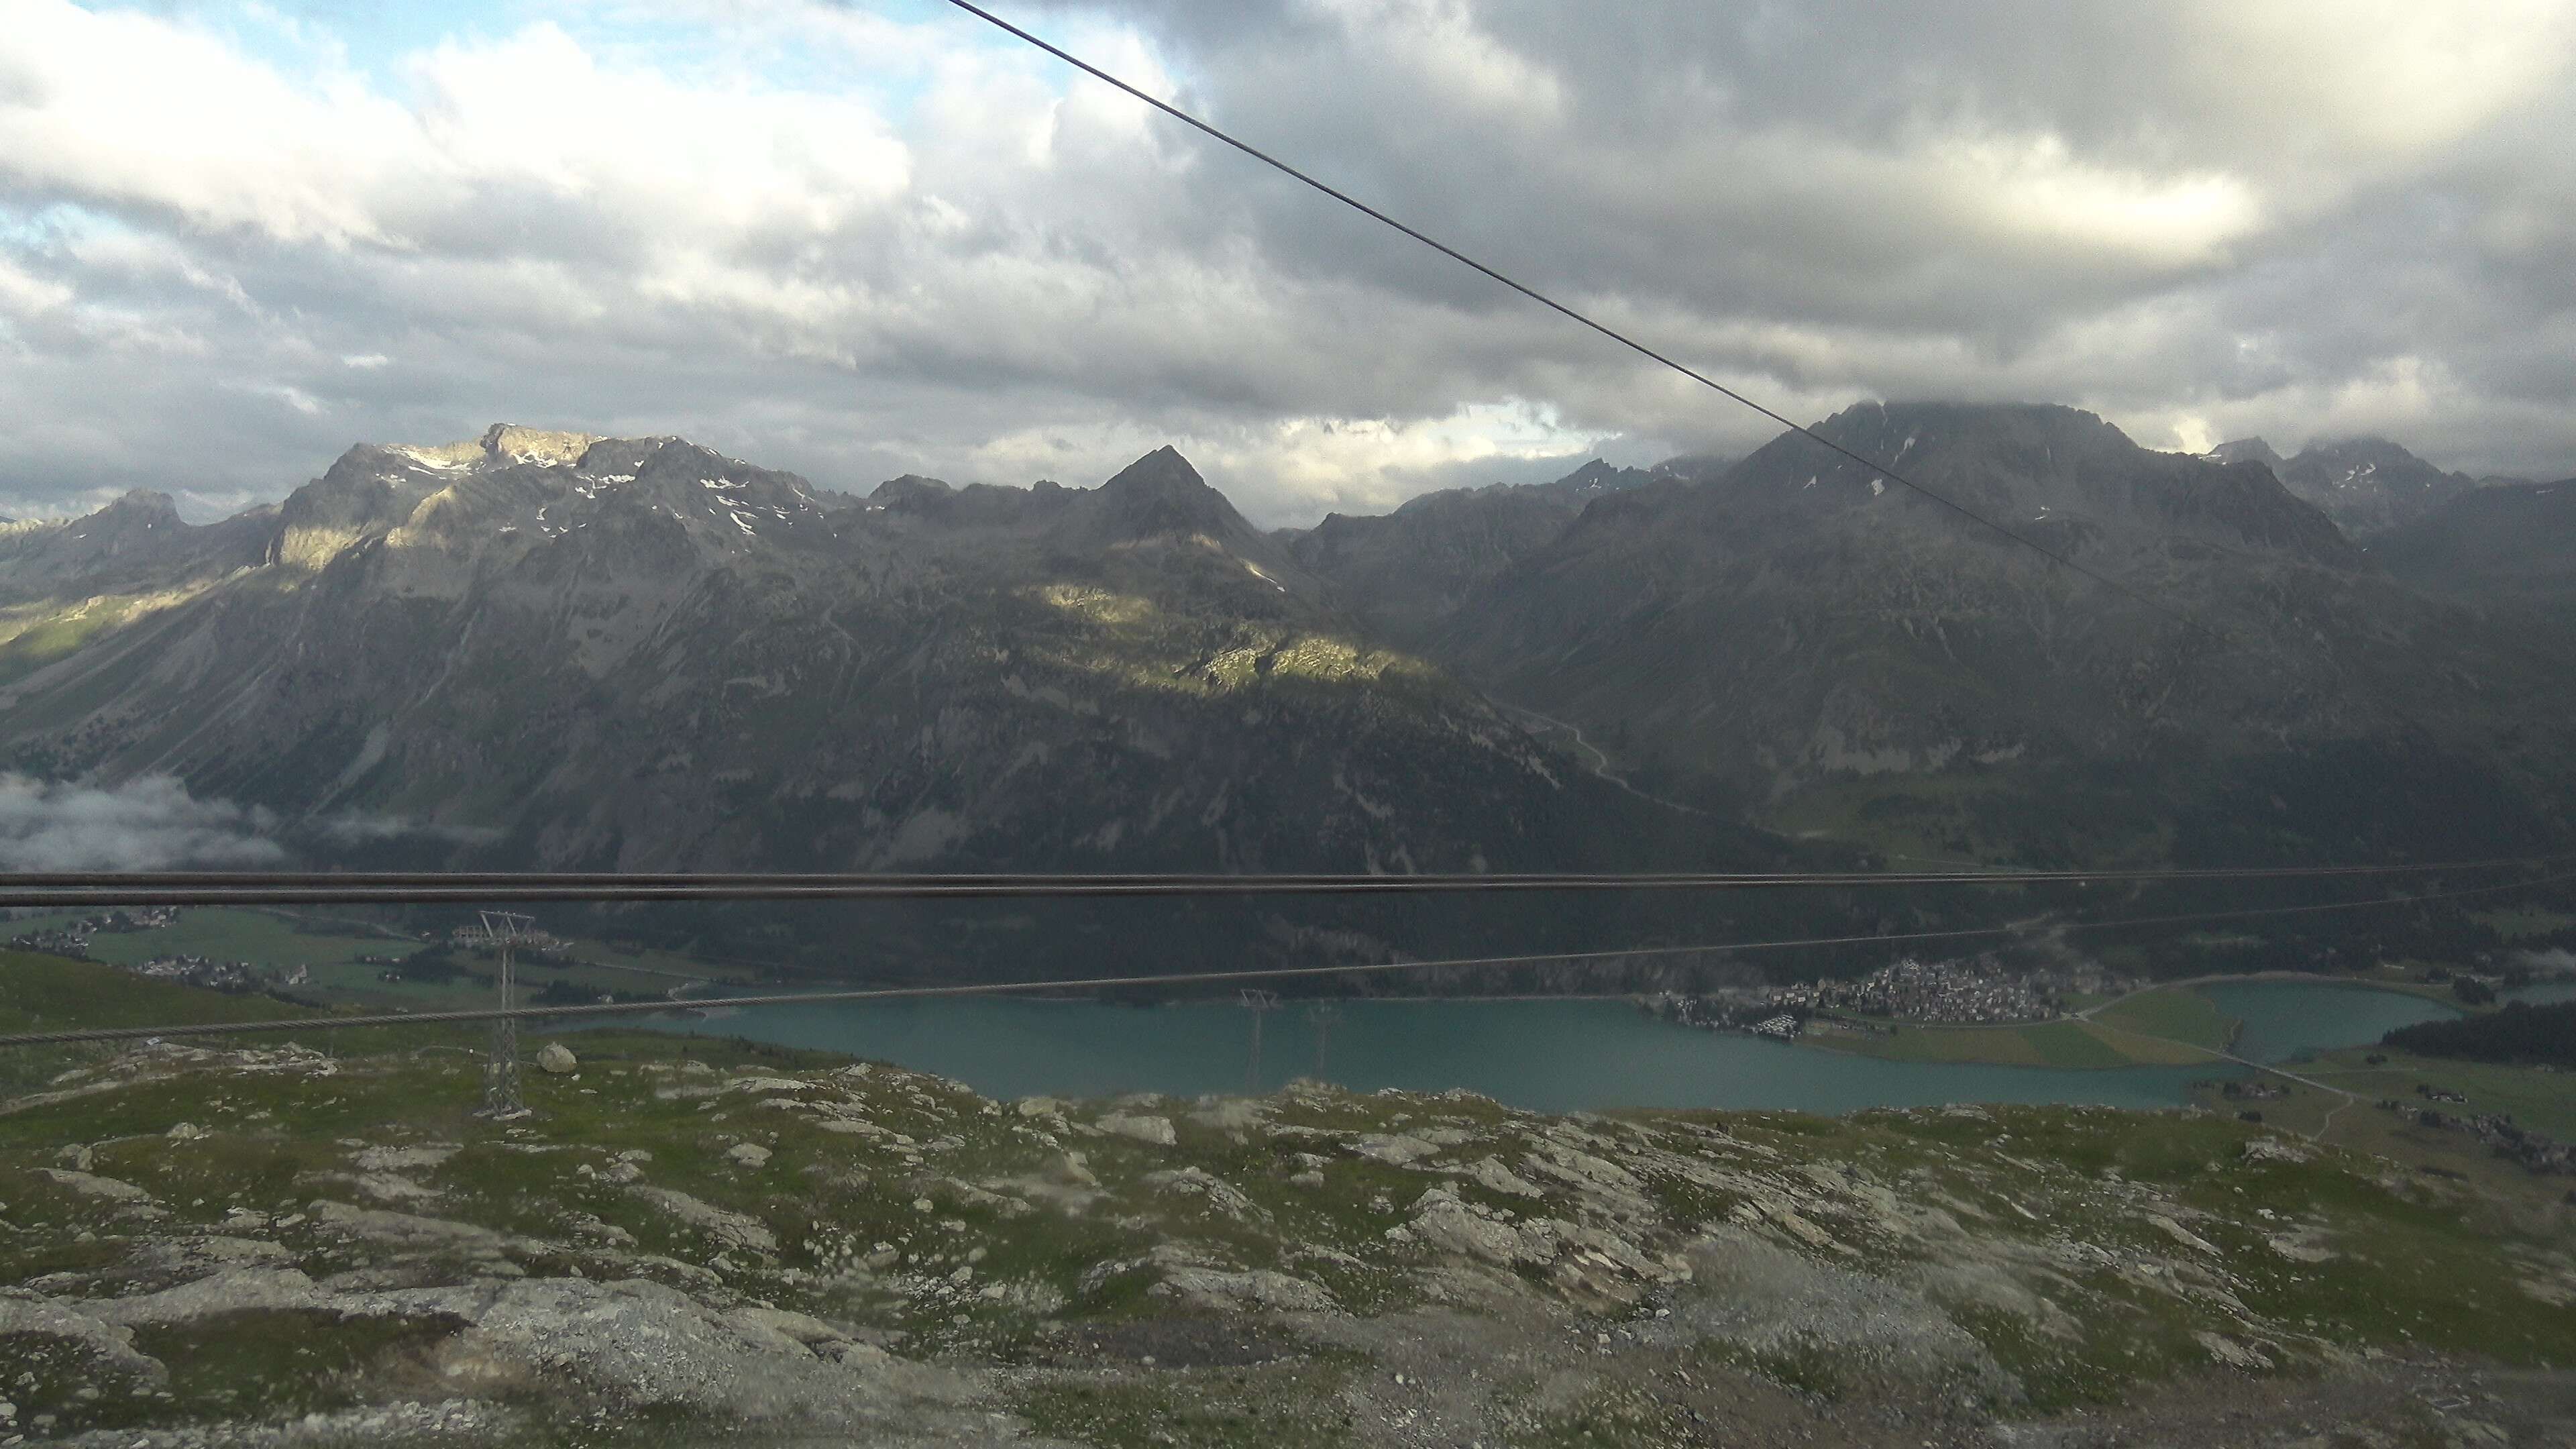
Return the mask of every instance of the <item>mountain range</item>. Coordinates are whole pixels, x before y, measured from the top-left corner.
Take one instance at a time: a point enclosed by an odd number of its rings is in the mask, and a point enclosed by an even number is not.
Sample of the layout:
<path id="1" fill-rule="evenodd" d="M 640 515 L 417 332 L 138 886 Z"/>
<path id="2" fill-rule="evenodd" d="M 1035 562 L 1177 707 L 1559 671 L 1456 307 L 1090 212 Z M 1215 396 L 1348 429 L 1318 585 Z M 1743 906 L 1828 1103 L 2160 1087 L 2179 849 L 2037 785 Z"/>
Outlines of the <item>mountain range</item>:
<path id="1" fill-rule="evenodd" d="M 2043 862 L 2291 853 L 2342 857 L 2499 831 L 2516 840 L 2542 833 L 2567 771 L 2565 647 L 2410 590 L 2263 465 L 2151 453 L 2091 415 L 2059 407 L 1857 406 L 1819 425 L 1825 438 L 1874 457 L 2119 586 L 2108 589 L 1799 435 L 1786 435 L 1714 478 L 1661 480 L 1594 503 L 1558 537 L 1497 573 L 1431 634 L 1427 651 L 1501 699 L 1571 724 L 1667 793 L 1794 831 L 1907 843 L 1915 853 Z"/>
<path id="2" fill-rule="evenodd" d="M 2313 441 L 2294 458 L 2284 459 L 2260 436 L 2224 443 L 2205 456 L 2216 462 L 2258 461 L 2268 468 L 2293 495 L 2318 507 L 2353 539 L 2362 540 L 2417 521 L 2451 501 L 2486 485 L 2521 482 L 2515 479 L 2475 479 L 2464 473 L 2445 473 L 2386 438 L 2366 437 Z"/>
<path id="3" fill-rule="evenodd" d="M 2559 839 L 2576 791 L 2576 654 L 2564 629 L 2504 613 L 2565 587 L 2570 500 L 2546 485 L 2477 488 L 2373 442 L 2313 448 L 2286 462 L 2254 439 L 2202 457 L 2146 451 L 2093 415 L 2050 406 L 1863 404 L 1818 429 L 2020 536 L 2015 540 L 1792 432 L 1738 461 L 1689 459 L 1649 471 L 1590 464 L 1556 483 L 1435 493 L 1385 515 L 1263 533 L 1168 447 L 1093 488 L 964 486 L 907 475 L 857 497 L 672 438 L 604 438 L 499 425 L 463 444 L 355 447 L 279 505 L 192 527 L 163 495 L 138 491 L 81 520 L 0 526 L 0 753 L 20 773 L 110 782 L 157 773 L 273 813 L 328 860 L 569 868 L 1592 869 L 1775 862 L 1811 848 L 2035 865 L 2488 855 Z"/>
<path id="4" fill-rule="evenodd" d="M 1286 549 L 1253 528 L 1174 451 L 1153 452 L 1097 489 L 963 487 L 907 476 L 856 499 L 671 438 L 606 439 L 497 426 L 469 445 L 354 448 L 278 507 L 191 529 L 160 496 L 130 495 L 89 518 L 0 537 L 0 600 L 16 630 L 0 649 L 0 721 L 15 768 L 48 777 L 177 774 L 198 792 L 259 803 L 292 822 L 405 822 L 419 840 L 518 865 L 620 869 L 963 866 L 1428 870 L 1522 869 L 1617 848 L 1618 793 L 1556 759 L 1446 672 L 1356 634 Z"/>

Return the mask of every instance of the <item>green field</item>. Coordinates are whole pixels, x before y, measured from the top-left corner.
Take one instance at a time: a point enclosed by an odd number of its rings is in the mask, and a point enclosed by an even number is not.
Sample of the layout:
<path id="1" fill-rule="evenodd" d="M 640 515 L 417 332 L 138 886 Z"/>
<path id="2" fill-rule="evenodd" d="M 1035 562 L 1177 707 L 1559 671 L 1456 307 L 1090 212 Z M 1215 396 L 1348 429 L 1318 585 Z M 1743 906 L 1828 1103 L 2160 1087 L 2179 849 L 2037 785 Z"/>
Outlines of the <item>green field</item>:
<path id="1" fill-rule="evenodd" d="M 2256 1102 L 2225 1100 L 2213 1085 L 2194 1092 L 2201 1104 L 2230 1116 L 2243 1109 L 2259 1112 L 2266 1126 L 2417 1168 L 2454 1174 L 2542 1215 L 2565 1211 L 2566 1178 L 2534 1176 L 2465 1132 L 2417 1126 L 2410 1112 L 2390 1112 L 2375 1103 L 2392 1097 L 2409 1109 L 2431 1106 L 2451 1115 L 2509 1114 L 2521 1125 L 2561 1140 L 2576 1138 L 2576 1075 L 2422 1058 L 2373 1046 L 2332 1051 L 2298 1070 L 2325 1088 L 2271 1079 L 2288 1087 L 2289 1096 Z M 2430 1103 L 2414 1093 L 2419 1082 L 2463 1093 L 2466 1104 Z M 2387 1058 L 2379 1068 L 2366 1064 L 2372 1054 Z"/>
<path id="2" fill-rule="evenodd" d="M 2199 992 L 2182 988 L 2167 988 L 2138 993 L 2096 1011 L 2094 1020 L 2117 1031 L 2181 1042 L 2215 1051 L 2225 1050 L 2232 1042 L 2240 1025 Z"/>
<path id="3" fill-rule="evenodd" d="M 2435 1106 L 2444 1111 L 2467 1115 L 2508 1114 L 2520 1125 L 2562 1140 L 2576 1139 L 2576 1075 L 2532 1067 L 2478 1063 L 2420 1056 L 2384 1047 L 2355 1047 L 2328 1054 L 2314 1070 L 2303 1073 L 2371 1100 L 2394 1096 L 2410 1106 Z M 2456 1091 L 2466 1096 L 2466 1105 L 2428 1103 L 2414 1094 L 2419 1083 Z M 2366 1059 L 2373 1054 L 2385 1058 L 2379 1067 L 2368 1066 Z"/>
<path id="4" fill-rule="evenodd" d="M 422 949 L 424 942 L 400 934 L 366 932 L 353 922 L 296 919 L 267 910 L 188 909 L 169 927 L 129 932 L 98 932 L 90 937 L 88 951 L 94 959 L 121 965 L 133 965 L 166 955 L 195 955 L 272 967 L 353 962 L 362 955 L 401 957 Z M 18 916 L 8 924 L 9 935 L 63 929 L 79 917 L 75 912 Z"/>
<path id="5" fill-rule="evenodd" d="M 1997 1026 L 1928 1026 L 1903 1023 L 1892 1037 L 1812 1031 L 1799 1039 L 1803 1044 L 1892 1060 L 1960 1064 L 1984 1064 L 2095 1069 L 2145 1065 L 2191 1065 L 2209 1060 L 2204 1052 L 2110 1032 L 2088 1021 L 2063 1021 Z"/>
<path id="6" fill-rule="evenodd" d="M 2132 1064 L 2136 1059 L 2081 1023 L 2055 1022 L 2025 1027 L 2022 1034 L 2032 1045 L 2046 1066 L 2088 1068 L 2116 1067 Z"/>
<path id="7" fill-rule="evenodd" d="M 293 989 L 298 995 L 328 1003 L 393 1008 L 480 1003 L 492 990 L 487 982 L 462 976 L 449 980 L 381 980 L 386 967 L 361 958 L 405 958 L 426 947 L 419 939 L 363 922 L 266 909 L 195 908 L 183 911 L 173 925 L 149 930 L 94 933 L 86 950 L 94 960 L 131 967 L 164 956 L 195 955 L 218 961 L 237 961 L 283 973 L 300 966 L 309 970 L 309 982 Z M 560 981 L 593 995 L 658 993 L 689 982 L 755 979 L 752 968 L 729 968 L 658 950 L 626 951 L 598 941 L 574 938 L 570 950 L 583 964 L 561 967 L 523 959 L 521 979 L 530 991 Z M 8 922 L 7 936 L 62 929 L 78 918 L 73 912 L 22 915 Z M 489 977 L 496 964 L 470 957 L 463 963 L 468 973 Z"/>

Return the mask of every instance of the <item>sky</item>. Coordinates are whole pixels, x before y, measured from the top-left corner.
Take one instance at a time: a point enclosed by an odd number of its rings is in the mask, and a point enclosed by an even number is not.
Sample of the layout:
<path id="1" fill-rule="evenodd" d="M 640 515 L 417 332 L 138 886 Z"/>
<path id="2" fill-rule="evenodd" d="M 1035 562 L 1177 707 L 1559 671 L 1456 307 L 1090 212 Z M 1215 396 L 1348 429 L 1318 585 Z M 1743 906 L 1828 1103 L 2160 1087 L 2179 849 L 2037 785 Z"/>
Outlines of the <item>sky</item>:
<path id="1" fill-rule="evenodd" d="M 134 486 L 170 491 L 200 521 L 285 495 L 353 442 L 445 442 L 502 421 L 609 434 L 676 434 L 852 492 L 908 471 L 966 482 L 1091 484 L 1168 442 L 1264 525 L 1383 510 L 1428 488 L 1557 476 L 1596 454 L 1624 463 L 1757 447 L 1776 427 L 1291 184 L 935 0 L 470 0 L 432 6 L 313 0 L 0 1 L 0 515 L 78 513 Z M 1994 0 L 1619 0 L 989 0 L 1003 14 L 1803 421 L 1867 398 L 2039 399 L 2092 408 L 2156 449 L 2383 434 L 2449 469 L 2557 478 L 2576 473 L 2576 108 L 2576 7 L 2563 0 Z"/>

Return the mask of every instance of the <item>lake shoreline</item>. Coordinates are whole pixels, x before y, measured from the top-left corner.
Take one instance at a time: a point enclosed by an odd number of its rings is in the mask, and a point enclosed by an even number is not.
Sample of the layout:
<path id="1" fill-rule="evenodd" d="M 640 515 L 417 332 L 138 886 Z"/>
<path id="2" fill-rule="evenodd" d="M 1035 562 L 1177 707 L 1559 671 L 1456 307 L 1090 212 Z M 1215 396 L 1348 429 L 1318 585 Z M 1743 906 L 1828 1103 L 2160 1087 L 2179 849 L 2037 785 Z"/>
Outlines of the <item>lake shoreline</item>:
<path id="1" fill-rule="evenodd" d="M 1142 1010 L 1082 997 L 994 995 L 728 1008 L 715 997 L 625 1024 L 671 1035 L 737 1038 L 892 1063 L 961 1081 L 988 1095 L 1109 1098 L 1144 1092 L 1171 1098 L 1267 1094 L 1298 1078 L 1335 1082 L 1354 1090 L 1469 1091 L 1527 1110 L 1693 1109 L 1806 1111 L 1827 1114 L 1972 1102 L 2175 1108 L 2192 1105 L 2194 1084 L 2244 1075 L 2260 1066 L 2216 1059 L 2101 1067 L 2034 1058 L 2004 1063 L 1888 1059 L 1688 1027 L 1637 1009 L 1636 994 L 1502 998 L 1332 998 L 1336 1011 Z M 2268 994 L 2258 1011 L 2275 1043 L 2324 1026 L 2326 1045 L 2376 1041 L 2384 1020 L 2449 1013 L 2405 992 L 2314 992 L 2330 982 L 2297 979 L 2236 985 Z M 1218 998 L 1154 1002 L 1152 1006 L 1229 1006 Z"/>
<path id="2" fill-rule="evenodd" d="M 2153 982 L 2087 1010 L 2097 1010 L 2136 995 L 2159 991 L 2248 982 L 2284 982 L 2384 992 L 2449 1004 L 2460 1010 L 2471 1009 L 2415 984 L 2301 972 L 2273 971 L 2205 975 Z M 1282 997 L 1281 1009 L 1312 1004 L 1363 1002 L 1640 1002 L 1660 993 L 1629 991 L 1622 992 L 1351 994 Z M 1034 983 L 1023 989 L 993 990 L 980 993 L 991 998 L 1116 1006 L 1142 1010 L 1187 1006 L 1221 1006 L 1240 1009 L 1239 1001 L 1222 995 L 1178 996 L 1154 1000 L 1125 1000 L 1098 989 L 1051 990 L 1052 983 Z M 1893 1024 L 1917 1030 L 1985 1030 L 2086 1019 L 2082 1012 L 2015 1022 L 1967 1022 L 1888 1020 Z M 873 980 L 839 983 L 798 983 L 799 990 L 914 990 L 938 984 L 916 981 Z M 675 1008 L 722 1004 L 722 996 L 676 999 Z M 2534 986 L 2576 985 L 2576 975 L 2536 980 Z M 756 994 L 742 983 L 708 982 L 712 985 Z M 1152 989 L 1149 982 L 1117 989 L 1140 992 Z"/>
<path id="3" fill-rule="evenodd" d="M 2339 997 L 2369 1005 L 2326 1012 L 2381 1023 L 2457 1015 L 2460 1006 L 2384 980 L 2275 971 L 2210 975 L 2154 984 L 2070 1014 L 2026 1023 L 1894 1023 L 1918 1048 L 1888 1051 L 1885 1040 L 1811 1031 L 1789 1041 L 1690 1027 L 1640 1008 L 1653 993 L 1522 993 L 1510 995 L 1339 996 L 1292 999 L 1254 1017 L 1238 1001 L 1210 994 L 1123 1000 L 1046 988 L 960 997 L 894 997 L 787 1007 L 730 1007 L 723 995 L 673 1002 L 672 1013 L 639 1025 L 680 1035 L 739 1035 L 896 1061 L 993 1089 L 1015 1082 L 1036 1095 L 1079 1094 L 1071 1080 L 1108 1092 L 1132 1090 L 1250 1091 L 1257 1075 L 1349 1080 L 1339 1065 L 1309 1065 L 1323 1043 L 1346 1048 L 1369 1019 L 1421 1019 L 1428 1034 L 1482 1040 L 1526 1020 L 1581 1020 L 1601 1051 L 1658 1050 L 1740 1062 L 1768 1051 L 1802 1064 L 1788 1076 L 1808 1083 L 1794 1091 L 1746 1081 L 1726 1088 L 1687 1082 L 1697 1066 L 1671 1062 L 1672 1076 L 1551 1066 L 1531 1072 L 1449 1057 L 1438 1083 L 1411 1070 L 1404 1046 L 1384 1044 L 1391 1060 L 1361 1070 L 1365 1081 L 1413 1087 L 1464 1085 L 1508 1100 L 1519 1090 L 1557 1106 L 1792 1105 L 1813 1098 L 1847 1111 L 1851 1092 L 1807 1078 L 1855 1073 L 1915 1104 L 1934 1080 L 1949 1080 L 1963 1099 L 2082 1101 L 2113 1097 L 2128 1105 L 2186 1105 L 2192 1083 L 2231 1079 L 2266 1068 L 2239 1050 L 2246 1022 L 2229 1012 L 2225 1042 L 2180 1039 L 2135 1022 L 2091 1021 L 2089 1014 L 2157 993 L 2294 992 L 2304 1015 Z M 1096 1041 L 1147 1040 L 1139 1055 L 1164 1054 L 1174 1042 L 1191 1041 L 1201 1060 L 1165 1071 L 1092 1048 Z M 1027 1060 L 994 1063 L 975 1047 L 973 1024 L 1007 1019 Z M 2315 1043 L 2320 1047 L 2368 1045 L 2385 1025 L 2356 1026 L 2359 1036 Z M 1529 1052 L 1586 1051 L 1539 1035 Z"/>

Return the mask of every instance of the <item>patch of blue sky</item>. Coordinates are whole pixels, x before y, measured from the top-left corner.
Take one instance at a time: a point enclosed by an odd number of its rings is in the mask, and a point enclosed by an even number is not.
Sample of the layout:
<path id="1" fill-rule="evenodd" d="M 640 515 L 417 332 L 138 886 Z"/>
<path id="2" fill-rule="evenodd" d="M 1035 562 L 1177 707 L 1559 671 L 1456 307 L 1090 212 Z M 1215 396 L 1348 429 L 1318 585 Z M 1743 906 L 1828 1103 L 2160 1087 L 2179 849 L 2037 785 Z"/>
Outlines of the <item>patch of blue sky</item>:
<path id="1" fill-rule="evenodd" d="M 81 239 L 140 235 L 143 230 L 124 218 L 70 201 L 54 201 L 32 205 L 0 202 L 0 247 L 25 255 L 57 251 Z"/>
<path id="2" fill-rule="evenodd" d="M 1080 79 L 1058 63 L 941 0 L 555 0 L 527 6 L 533 16 L 552 20 L 597 54 L 631 57 L 675 76 L 725 66 L 771 89 L 832 96 L 864 95 L 899 130 L 931 87 L 942 61 L 969 53 L 1002 60 L 1061 93 Z"/>
<path id="3" fill-rule="evenodd" d="M 866 4 L 746 4 L 725 0 L 564 0 L 546 8 L 547 16 L 594 54 L 631 60 L 678 78 L 715 71 L 768 90 L 833 96 L 864 95 L 892 122 L 899 124 L 928 87 L 932 54 L 987 43 L 955 22 L 975 23 L 938 0 L 873 0 Z"/>
<path id="4" fill-rule="evenodd" d="M 678 78 L 709 74 L 771 90 L 868 98 L 898 126 L 929 87 L 939 55 L 975 51 L 1036 57 L 1017 42 L 938 0 L 778 0 L 444 0 L 438 4 L 308 0 L 87 0 L 96 9 L 139 9 L 221 37 L 241 52 L 292 76 L 344 71 L 383 94 L 401 96 L 410 89 L 409 66 L 442 46 L 497 42 L 537 24 L 552 24 L 605 64 L 639 64 Z M 1057 89 L 1072 82 L 1049 63 L 1029 69 Z"/>
<path id="5" fill-rule="evenodd" d="M 442 0 L 441 4 L 366 3 L 362 0 L 131 0 L 127 3 L 82 0 L 94 10 L 140 10 L 222 38 L 240 52 L 288 74 L 309 73 L 320 67 L 344 68 L 383 89 L 398 82 L 403 61 L 446 40 L 502 36 L 517 28 L 532 7 L 523 0 Z"/>

